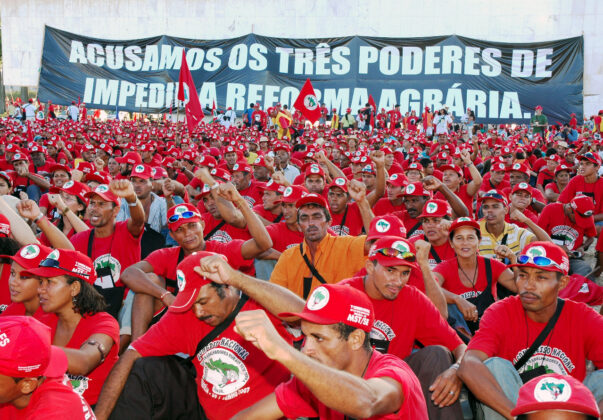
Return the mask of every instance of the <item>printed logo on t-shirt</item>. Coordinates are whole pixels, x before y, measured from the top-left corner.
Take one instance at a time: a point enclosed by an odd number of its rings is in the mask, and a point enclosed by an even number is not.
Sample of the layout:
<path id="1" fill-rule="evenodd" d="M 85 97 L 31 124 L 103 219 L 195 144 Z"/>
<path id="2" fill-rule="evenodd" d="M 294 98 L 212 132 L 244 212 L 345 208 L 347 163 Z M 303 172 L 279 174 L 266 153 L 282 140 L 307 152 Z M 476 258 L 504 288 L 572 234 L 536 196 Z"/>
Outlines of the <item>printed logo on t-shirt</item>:
<path id="1" fill-rule="evenodd" d="M 94 262 L 95 270 L 97 274 L 97 278 L 95 282 L 95 285 L 105 289 L 114 287 L 120 276 L 121 272 L 121 264 L 117 259 L 109 254 L 105 254 L 96 258 Z M 108 275 L 99 275 L 105 271 Z M 109 276 L 107 269 L 111 271 Z"/>
<path id="2" fill-rule="evenodd" d="M 233 240 L 231 236 L 226 232 L 222 230 L 218 230 L 207 240 L 215 241 L 223 243 L 228 243 L 232 241 Z"/>
<path id="3" fill-rule="evenodd" d="M 207 351 L 203 356 L 201 362 L 203 369 L 202 387 L 204 391 L 216 396 L 220 399 L 229 400 L 237 396 L 240 389 L 249 381 L 249 373 L 244 363 L 238 356 L 229 349 L 218 347 Z M 211 384 L 211 389 L 206 385 Z M 234 342 L 239 347 L 238 343 Z"/>
<path id="4" fill-rule="evenodd" d="M 40 252 L 40 248 L 36 245 L 32 245 L 25 246 L 20 252 L 20 256 L 23 258 L 28 259 L 32 259 L 36 258 L 39 254 Z"/>
<path id="5" fill-rule="evenodd" d="M 370 338 L 372 339 L 392 341 L 396 336 L 396 335 L 392 328 L 386 323 L 380 320 L 375 320 L 373 327 L 370 333 Z"/>
<path id="6" fill-rule="evenodd" d="M 540 402 L 564 402 L 569 400 L 572 394 L 572 389 L 568 382 L 564 379 L 547 377 L 540 380 L 536 385 L 534 389 L 534 398 Z"/>
<path id="7" fill-rule="evenodd" d="M 339 236 L 349 236 L 349 229 L 347 226 L 343 225 L 335 225 L 337 226 L 332 226 L 331 228 L 336 235 Z"/>
<path id="8" fill-rule="evenodd" d="M 314 290 L 314 291 L 308 300 L 306 305 L 308 309 L 314 311 L 319 310 L 325 307 L 329 301 L 330 296 L 329 292 L 326 288 L 321 286 Z"/>
<path id="9" fill-rule="evenodd" d="M 567 247 L 570 251 L 574 249 L 577 240 L 579 236 L 579 234 L 577 230 L 570 226 L 564 225 L 559 225 L 551 228 L 551 238 L 553 242 L 558 245 Z"/>
<path id="10" fill-rule="evenodd" d="M 562 375 L 569 375 L 575 369 L 575 365 L 567 354 L 562 350 L 558 348 L 541 345 L 528 361 L 518 371 L 520 374 L 540 367 L 544 367 L 546 373 L 554 373 Z M 513 361 L 514 364 L 521 358 L 527 349 L 527 347 L 517 353 Z"/>
<path id="11" fill-rule="evenodd" d="M 77 375 L 78 376 L 67 374 L 71 386 L 75 392 L 81 396 L 85 393 L 84 392 L 88 389 L 88 386 L 89 378 L 85 376 Z"/>
<path id="12" fill-rule="evenodd" d="M 184 291 L 186 285 L 186 281 L 184 273 L 180 270 L 177 270 L 177 282 L 178 288 L 180 292 Z"/>

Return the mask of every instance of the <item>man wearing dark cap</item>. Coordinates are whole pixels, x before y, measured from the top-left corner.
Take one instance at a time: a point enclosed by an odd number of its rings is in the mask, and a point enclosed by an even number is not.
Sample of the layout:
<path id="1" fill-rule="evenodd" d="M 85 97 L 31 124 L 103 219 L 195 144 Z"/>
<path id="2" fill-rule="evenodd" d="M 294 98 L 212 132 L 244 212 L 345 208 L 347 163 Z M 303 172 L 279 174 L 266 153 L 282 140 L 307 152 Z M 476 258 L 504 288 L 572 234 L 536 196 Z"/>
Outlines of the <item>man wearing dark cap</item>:
<path id="1" fill-rule="evenodd" d="M 68 366 L 68 360 L 63 350 L 56 346 L 52 346 L 51 329 L 32 317 L 18 316 L 8 316 L 0 318 L 0 395 L 1 413 L 10 417 L 10 409 L 4 404 L 11 404 L 15 409 L 13 413 L 17 418 L 32 419 L 64 419 L 91 420 L 95 419 L 92 409 L 81 396 L 74 392 L 71 386 L 65 384 L 63 379 Z"/>
<path id="2" fill-rule="evenodd" d="M 156 419 L 179 418 L 194 419 L 203 418 L 203 411 L 209 420 L 231 418 L 234 414 L 273 392 L 275 387 L 289 378 L 290 374 L 281 364 L 270 359 L 251 343 L 245 341 L 235 330 L 234 317 L 238 314 L 265 308 L 272 313 L 282 310 L 283 304 L 293 308 L 298 302 L 294 296 L 291 304 L 282 299 L 276 302 L 267 301 L 264 306 L 242 294 L 234 287 L 212 282 L 195 271 L 201 258 L 217 254 L 201 251 L 183 259 L 176 269 L 179 292 L 165 316 L 132 344 L 120 358 L 105 383 L 96 407 L 96 415 L 99 420 L 134 418 Z M 268 322 L 273 323 L 280 336 L 290 343 L 291 339 L 281 322 L 273 315 Z M 180 353 L 189 354 L 195 374 L 176 357 L 163 357 Z"/>
<path id="3" fill-rule="evenodd" d="M 528 245 L 517 258 L 516 271 L 516 283 L 519 294 L 494 303 L 486 310 L 481 320 L 479 329 L 471 340 L 458 372 L 459 376 L 479 401 L 486 419 L 513 419 L 511 412 L 518 399 L 518 394 L 521 384 L 547 373 L 571 376 L 580 381 L 591 390 L 600 405 L 603 398 L 603 333 L 603 317 L 584 304 L 558 298 L 559 291 L 568 284 L 569 260 L 564 250 L 556 244 L 536 241 Z M 586 360 L 593 361 L 596 371 L 587 374 Z"/>
<path id="4" fill-rule="evenodd" d="M 270 419 L 306 417 L 335 418 L 414 419 L 427 419 L 425 401 L 418 381 L 406 363 L 395 356 L 382 354 L 372 349 L 369 338 L 375 315 L 371 302 L 365 294 L 351 287 L 340 285 L 322 285 L 312 293 L 301 312 L 279 314 L 281 317 L 300 317 L 305 339 L 301 353 L 281 338 L 264 311 L 251 311 L 240 313 L 236 319 L 237 329 L 242 336 L 259 348 L 271 359 L 282 364 L 295 376 L 286 383 L 277 386 L 274 392 L 236 416 L 235 419 Z"/>

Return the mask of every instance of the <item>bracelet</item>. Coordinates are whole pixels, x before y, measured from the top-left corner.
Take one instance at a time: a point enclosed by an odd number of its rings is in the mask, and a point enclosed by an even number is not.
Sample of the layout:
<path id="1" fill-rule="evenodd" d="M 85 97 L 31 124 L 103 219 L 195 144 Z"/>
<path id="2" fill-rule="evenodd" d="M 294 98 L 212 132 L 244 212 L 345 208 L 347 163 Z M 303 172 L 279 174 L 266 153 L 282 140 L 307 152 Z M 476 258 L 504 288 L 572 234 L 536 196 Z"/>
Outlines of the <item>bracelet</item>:
<path id="1" fill-rule="evenodd" d="M 86 344 L 95 346 L 98 350 L 101 356 L 100 364 L 101 363 L 103 363 L 106 357 L 106 350 L 103 344 L 100 343 L 95 340 L 90 340 L 83 344 L 86 345 Z"/>
<path id="2" fill-rule="evenodd" d="M 217 182 L 213 184 L 210 188 L 210 190 L 214 190 L 218 188 L 219 187 L 219 183 Z"/>
<path id="3" fill-rule="evenodd" d="M 33 220 L 33 221 L 36 225 L 44 216 L 44 215 L 41 211 L 40 214 L 34 219 Z"/>
<path id="4" fill-rule="evenodd" d="M 461 363 L 457 362 L 453 364 L 453 366 L 452 364 L 450 368 L 455 369 L 453 370 L 458 370 L 460 366 L 460 364 Z"/>
<path id="5" fill-rule="evenodd" d="M 138 199 L 136 199 L 133 203 L 127 202 L 127 200 L 126 201 L 128 204 L 129 207 L 136 207 L 138 202 Z"/>
<path id="6" fill-rule="evenodd" d="M 61 211 L 62 215 L 64 216 L 70 211 L 69 207 L 66 206 L 64 210 Z"/>
<path id="7" fill-rule="evenodd" d="M 160 297 L 160 301 L 164 302 L 163 301 L 163 300 L 170 292 L 166 290 Z"/>

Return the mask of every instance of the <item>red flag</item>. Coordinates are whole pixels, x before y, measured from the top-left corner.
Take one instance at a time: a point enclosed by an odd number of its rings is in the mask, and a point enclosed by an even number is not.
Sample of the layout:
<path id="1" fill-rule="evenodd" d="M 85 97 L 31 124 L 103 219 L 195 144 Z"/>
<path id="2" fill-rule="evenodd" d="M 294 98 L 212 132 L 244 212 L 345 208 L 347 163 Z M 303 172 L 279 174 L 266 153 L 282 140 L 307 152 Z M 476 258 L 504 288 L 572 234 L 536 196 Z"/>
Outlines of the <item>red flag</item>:
<path id="1" fill-rule="evenodd" d="M 319 105 L 314 90 L 310 81 L 310 79 L 307 79 L 298 96 L 294 104 L 295 109 L 299 110 L 305 118 L 307 118 L 311 123 L 315 123 L 319 119 L 321 115 Z"/>
<path id="2" fill-rule="evenodd" d="M 186 118 L 189 131 L 190 133 L 202 120 L 204 115 L 200 104 L 195 85 L 186 60 L 185 52 L 183 49 L 181 67 L 179 77 L 179 87 L 177 99 L 185 102 Z"/>
<path id="3" fill-rule="evenodd" d="M 216 104 L 214 99 L 212 107 L 212 117 L 215 117 L 216 111 Z"/>

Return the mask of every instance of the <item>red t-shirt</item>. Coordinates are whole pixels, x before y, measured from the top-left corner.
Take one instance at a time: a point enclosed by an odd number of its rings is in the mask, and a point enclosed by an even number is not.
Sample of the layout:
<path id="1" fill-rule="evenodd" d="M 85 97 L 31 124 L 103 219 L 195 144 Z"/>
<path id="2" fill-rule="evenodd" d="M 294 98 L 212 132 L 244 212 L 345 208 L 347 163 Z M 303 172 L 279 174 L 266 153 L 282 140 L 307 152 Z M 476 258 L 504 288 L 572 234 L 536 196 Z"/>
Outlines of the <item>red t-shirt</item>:
<path id="1" fill-rule="evenodd" d="M 159 249 L 154 251 L 146 257 L 144 261 L 148 262 L 153 268 L 153 273 L 163 277 L 168 280 L 176 281 L 176 269 L 179 262 L 178 260 L 181 250 L 181 246 Z M 244 260 L 241 254 L 241 248 L 244 242 L 241 240 L 234 240 L 227 244 L 215 241 L 205 241 L 205 251 L 217 253 L 226 256 L 228 262 L 233 268 L 238 270 L 242 267 L 247 267 L 253 265 L 253 260 Z M 177 289 L 177 285 L 173 282 L 169 287 L 170 291 L 173 292 Z"/>
<path id="2" fill-rule="evenodd" d="M 357 236 L 361 234 L 363 227 L 362 217 L 357 203 L 354 202 L 347 204 L 347 212 L 345 222 L 343 220 L 345 211 L 341 213 L 337 214 L 332 213 L 331 229 L 339 236 Z"/>
<path id="3" fill-rule="evenodd" d="M 530 207 L 527 207 L 523 212 L 523 214 L 535 223 L 538 223 L 538 215 L 531 210 L 530 211 Z M 520 222 L 516 220 L 511 220 L 510 214 L 508 212 L 505 216 L 505 222 L 515 224 L 521 228 L 528 229 L 529 229 L 528 225 L 525 223 Z"/>
<path id="4" fill-rule="evenodd" d="M 431 269 L 433 270 L 435 266 L 441 262 L 452 258 L 453 259 L 457 256 L 449 241 L 447 239 L 442 245 L 436 246 L 432 244 L 431 245 L 428 261 Z M 424 235 L 425 234 L 413 236 L 409 241 L 414 244 L 419 240 L 423 240 L 429 242 Z M 421 281 L 422 285 L 424 289 L 424 283 Z M 439 261 L 436 259 L 438 257 Z"/>
<path id="5" fill-rule="evenodd" d="M 115 363 L 118 359 L 119 341 L 119 326 L 116 320 L 112 316 L 105 312 L 99 312 L 94 315 L 81 318 L 70 340 L 65 347 L 73 349 L 79 349 L 89 338 L 92 334 L 107 334 L 114 342 L 104 361 L 86 376 L 79 376 L 67 374 L 73 388 L 78 394 L 83 396 L 90 405 L 96 404 L 102 387 L 110 371 Z M 56 332 L 56 324 L 52 327 L 52 333 L 53 339 Z"/>
<path id="6" fill-rule="evenodd" d="M 444 279 L 442 287 L 450 292 L 460 296 L 464 299 L 474 298 L 480 295 L 487 288 L 487 280 L 485 262 L 485 257 L 478 256 L 478 272 L 474 288 L 467 288 L 461 281 L 458 269 L 458 264 L 456 258 L 449 259 L 439 264 L 433 269 L 434 273 L 439 273 Z M 499 277 L 507 268 L 505 264 L 495 259 L 490 259 L 492 274 L 491 294 L 496 300 L 497 294 L 497 289 L 496 285 Z"/>
<path id="7" fill-rule="evenodd" d="M 262 199 L 263 191 L 259 188 L 257 183 L 255 181 L 251 181 L 250 185 L 244 189 L 239 191 L 239 193 L 247 202 L 250 207 L 252 207 L 257 203 L 261 203 Z"/>
<path id="8" fill-rule="evenodd" d="M 300 244 L 304 238 L 303 232 L 290 230 L 286 223 L 284 221 L 272 224 L 266 227 L 266 229 L 272 240 L 273 244 L 272 248 L 279 252 L 283 252 L 290 247 Z"/>
<path id="9" fill-rule="evenodd" d="M 247 229 L 243 229 L 237 228 L 225 222 L 208 240 L 216 241 L 224 243 L 228 243 L 234 239 L 238 239 L 247 240 L 252 238 Z M 205 224 L 204 229 L 204 235 L 206 235 L 221 223 L 223 222 L 223 219 L 217 219 L 208 212 L 201 214 L 201 216 Z"/>
<path id="10" fill-rule="evenodd" d="M 580 247 L 584 240 L 584 236 L 593 237 L 597 236 L 595 225 L 593 220 L 592 226 L 586 229 L 579 226 L 571 221 L 565 213 L 563 208 L 564 203 L 549 203 L 543 210 L 538 221 L 538 225 L 549 234 L 554 243 L 560 245 L 564 245 L 571 251 Z"/>
<path id="11" fill-rule="evenodd" d="M 39 306 L 35 313 L 31 316 L 39 321 L 52 328 L 55 327 L 58 320 L 56 314 L 52 313 L 47 313 L 42 310 L 41 306 Z M 26 316 L 26 309 L 24 304 L 20 303 L 10 303 L 7 307 L 0 315 L 1 316 Z"/>
<path id="12" fill-rule="evenodd" d="M 375 216 L 380 216 L 390 214 L 397 211 L 404 211 L 405 209 L 404 205 L 402 204 L 398 206 L 394 206 L 390 200 L 386 197 L 380 198 L 372 209 Z"/>
<path id="13" fill-rule="evenodd" d="M 547 167 L 544 167 L 539 173 L 537 179 L 537 185 L 542 185 L 543 187 L 549 184 L 555 178 L 555 174 L 547 169 Z"/>
<path id="14" fill-rule="evenodd" d="M 586 374 L 585 359 L 591 360 L 597 369 L 603 368 L 603 317 L 585 304 L 566 300 L 561 315 L 552 331 L 540 347 L 519 371 L 519 373 L 544 365 L 548 373 L 555 373 L 572 376 L 582 382 Z M 546 324 L 533 321 L 526 315 L 519 296 L 513 296 L 494 303 L 485 312 L 481 320 L 479 329 L 469 343 L 468 350 L 480 350 L 490 357 L 499 357 L 516 363 L 544 328 Z"/>
<path id="15" fill-rule="evenodd" d="M 210 420 L 229 418 L 273 392 L 276 386 L 290 378 L 290 372 L 280 364 L 267 358 L 264 353 L 234 331 L 235 322 L 232 323 L 214 340 L 196 354 L 196 350 L 198 343 L 214 328 L 195 317 L 191 310 L 184 313 L 168 312 L 142 336 L 130 345 L 144 357 L 171 355 L 178 353 L 195 354 L 193 361 L 197 374 L 195 379 L 199 401 Z M 267 314 L 281 336 L 291 343 L 292 339 L 279 319 Z M 252 300 L 248 300 L 240 311 L 265 309 Z"/>
<path id="16" fill-rule="evenodd" d="M 462 184 L 458 190 L 454 192 L 465 205 L 469 212 L 470 217 L 473 217 L 474 212 L 473 211 L 473 203 L 474 197 L 468 194 L 467 189 L 467 184 Z M 438 191 L 433 198 L 442 200 L 447 201 L 445 197 L 442 193 Z"/>
<path id="17" fill-rule="evenodd" d="M 11 263 L 7 264 L 1 264 L 0 285 L 0 313 L 3 313 L 12 302 L 8 283 L 9 281 L 11 269 Z"/>
<path id="18" fill-rule="evenodd" d="M 128 230 L 127 225 L 127 221 L 115 222 L 113 235 L 102 238 L 94 237 L 91 255 L 96 270 L 105 267 L 110 267 L 112 272 L 113 278 L 116 282 L 115 287 L 123 287 L 120 277 L 124 269 L 140 261 L 141 243 L 142 232 L 139 237 L 134 237 Z M 88 243 L 92 229 L 73 235 L 70 240 L 76 250 L 87 255 Z M 96 281 L 95 285 L 106 288 L 112 287 L 110 280 L 98 277 Z"/>
<path id="19" fill-rule="evenodd" d="M 282 218 L 281 215 L 276 215 L 267 210 L 264 209 L 263 204 L 258 204 L 254 206 L 253 207 L 253 211 L 259 216 L 272 223 L 276 223 L 275 220 L 279 218 L 283 219 Z"/>
<path id="20" fill-rule="evenodd" d="M 23 420 L 46 419 L 77 420 L 95 420 L 96 418 L 89 404 L 68 385 L 64 384 L 62 378 L 46 378 L 42 384 L 34 391 L 26 408 L 19 410 L 8 404 L 2 406 L 1 411 L 3 420 Z M 5 411 L 6 406 L 10 411 Z M 4 416 L 9 413 L 9 417 Z"/>
<path id="21" fill-rule="evenodd" d="M 371 335 L 372 339 L 389 341 L 387 352 L 403 359 L 411 354 L 416 339 L 424 346 L 435 345 L 441 345 L 452 351 L 462 343 L 460 339 L 430 300 L 416 288 L 407 284 L 401 290 L 396 299 L 392 300 L 381 299 L 377 300 L 369 297 L 374 306 L 375 314 L 375 321 Z M 340 284 L 346 284 L 365 292 L 363 277 L 355 277 L 340 281 Z"/>
<path id="22" fill-rule="evenodd" d="M 409 216 L 406 210 L 402 210 L 404 211 L 399 211 L 393 212 L 393 215 L 399 218 L 403 223 L 407 232 L 407 238 L 409 239 L 414 236 L 423 235 L 424 233 L 422 226 L 421 220 L 417 218 L 413 218 Z M 414 231 L 410 231 L 414 228 Z"/>
<path id="23" fill-rule="evenodd" d="M 371 420 L 381 419 L 386 420 L 398 420 L 403 419 L 424 420 L 428 419 L 426 404 L 419 380 L 407 364 L 396 356 L 382 354 L 374 350 L 363 378 L 392 378 L 401 385 L 402 405 L 399 410 L 395 413 L 370 417 Z M 280 409 L 287 418 L 309 417 L 318 417 L 322 420 L 343 420 L 348 418 L 341 413 L 333 410 L 324 405 L 319 399 L 315 397 L 307 387 L 294 376 L 289 381 L 278 386 L 275 391 L 277 403 Z"/>
<path id="24" fill-rule="evenodd" d="M 576 175 L 571 179 L 558 198 L 558 201 L 562 203 L 568 203 L 576 196 L 581 195 L 585 195 L 593 198 L 595 206 L 594 214 L 598 214 L 603 213 L 603 178 L 598 178 L 596 182 L 592 183 L 586 183 L 583 175 Z"/>
<path id="25" fill-rule="evenodd" d="M 510 184 L 509 181 L 505 180 L 501 181 L 498 185 L 494 185 L 491 181 L 489 176 L 487 180 L 484 178 L 483 182 L 479 190 L 485 192 L 489 191 L 493 189 L 497 190 L 499 193 L 504 194 L 504 190 L 510 188 Z"/>

